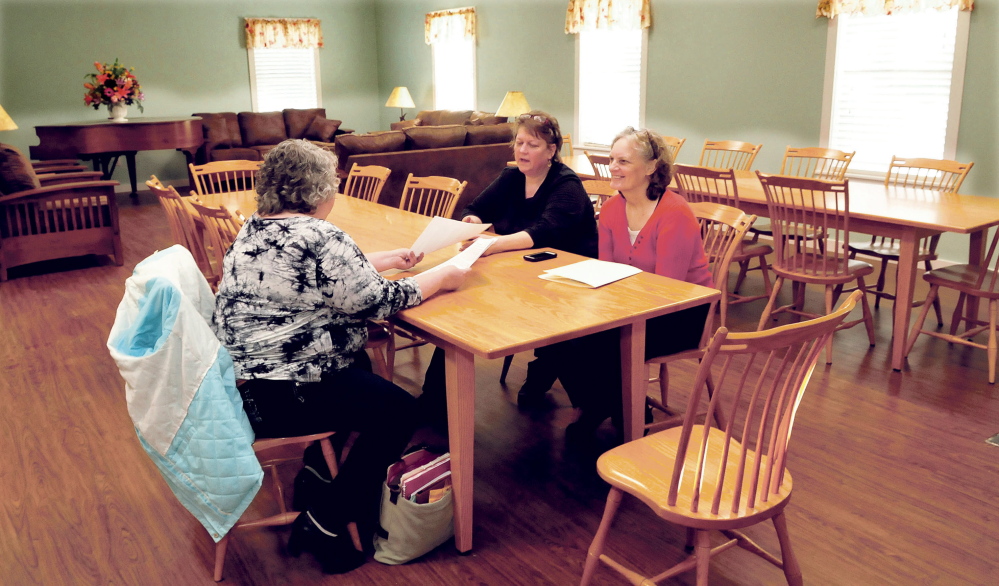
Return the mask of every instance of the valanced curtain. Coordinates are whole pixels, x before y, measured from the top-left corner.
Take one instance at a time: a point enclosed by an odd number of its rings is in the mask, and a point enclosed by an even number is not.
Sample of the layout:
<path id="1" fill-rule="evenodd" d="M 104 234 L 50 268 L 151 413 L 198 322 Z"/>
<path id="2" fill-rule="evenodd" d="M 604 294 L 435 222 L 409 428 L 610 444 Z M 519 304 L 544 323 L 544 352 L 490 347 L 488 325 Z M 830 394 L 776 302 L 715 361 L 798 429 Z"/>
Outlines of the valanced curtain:
<path id="1" fill-rule="evenodd" d="M 919 12 L 933 9 L 938 10 L 945 10 L 957 7 L 963 11 L 972 11 L 974 7 L 974 0 L 820 0 L 817 7 L 816 18 L 824 16 L 829 18 L 833 18 L 840 14 L 888 15 L 905 12 Z"/>
<path id="2" fill-rule="evenodd" d="M 246 42 L 247 49 L 266 49 L 289 48 L 310 49 L 323 47 L 323 38 L 319 19 L 265 18 L 245 18 Z"/>
<path id="3" fill-rule="evenodd" d="M 636 30 L 649 28 L 651 24 L 651 17 L 650 0 L 570 0 L 568 4 L 565 27 L 565 34 L 575 34 L 583 31 L 598 30 Z"/>
<path id="4" fill-rule="evenodd" d="M 464 40 L 474 40 L 476 32 L 476 16 L 474 7 L 461 8 L 431 12 L 425 15 L 425 41 L 428 46 L 441 42 Z"/>

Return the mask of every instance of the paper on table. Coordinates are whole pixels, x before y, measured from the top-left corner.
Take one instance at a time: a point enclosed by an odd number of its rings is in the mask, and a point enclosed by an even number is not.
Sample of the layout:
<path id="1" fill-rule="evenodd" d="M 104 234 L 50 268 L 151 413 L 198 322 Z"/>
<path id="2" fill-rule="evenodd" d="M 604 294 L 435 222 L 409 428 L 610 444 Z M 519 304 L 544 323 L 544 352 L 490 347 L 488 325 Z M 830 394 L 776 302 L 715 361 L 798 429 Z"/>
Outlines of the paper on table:
<path id="1" fill-rule="evenodd" d="M 455 266 L 462 269 L 469 269 L 474 263 L 496 239 L 494 238 L 478 238 L 469 247 L 455 255 L 450 259 L 426 271 L 430 272 L 446 266 Z"/>
<path id="2" fill-rule="evenodd" d="M 641 269 L 625 264 L 592 259 L 548 270 L 539 276 L 543 279 L 580 287 L 596 288 L 621 279 L 640 273 Z"/>
<path id="3" fill-rule="evenodd" d="M 424 252 L 428 254 L 450 245 L 466 240 L 481 233 L 489 228 L 492 224 L 481 224 L 467 223 L 441 217 L 435 216 L 410 248 L 418 255 Z"/>

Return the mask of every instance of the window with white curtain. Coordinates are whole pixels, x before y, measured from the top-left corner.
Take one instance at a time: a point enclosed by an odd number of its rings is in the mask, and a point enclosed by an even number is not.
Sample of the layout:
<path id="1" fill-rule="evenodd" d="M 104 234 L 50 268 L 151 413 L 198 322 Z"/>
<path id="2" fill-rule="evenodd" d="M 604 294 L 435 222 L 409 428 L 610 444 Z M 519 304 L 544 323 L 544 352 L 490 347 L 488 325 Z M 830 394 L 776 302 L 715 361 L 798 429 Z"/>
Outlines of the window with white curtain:
<path id="1" fill-rule="evenodd" d="M 830 148 L 856 152 L 848 175 L 883 177 L 893 156 L 955 159 L 968 30 L 969 13 L 952 9 L 944 11 L 905 12 L 889 15 L 842 14 L 830 20 L 823 115 L 822 140 Z"/>
<path id="2" fill-rule="evenodd" d="M 475 56 L 475 38 L 455 38 L 453 39 L 443 39 L 432 44 L 432 61 L 434 96 L 434 108 L 440 110 L 477 110 Z"/>
<path id="3" fill-rule="evenodd" d="M 577 35 L 577 132 L 576 143 L 586 147 L 608 147 L 614 136 L 628 126 L 639 127 L 643 125 L 644 111 L 645 60 L 647 32 L 643 29 L 626 30 L 598 29 L 581 31 Z"/>
<path id="4" fill-rule="evenodd" d="M 250 68 L 251 104 L 253 112 L 267 112 L 293 108 L 304 109 L 322 107 L 318 48 L 252 48 L 247 50 Z"/>

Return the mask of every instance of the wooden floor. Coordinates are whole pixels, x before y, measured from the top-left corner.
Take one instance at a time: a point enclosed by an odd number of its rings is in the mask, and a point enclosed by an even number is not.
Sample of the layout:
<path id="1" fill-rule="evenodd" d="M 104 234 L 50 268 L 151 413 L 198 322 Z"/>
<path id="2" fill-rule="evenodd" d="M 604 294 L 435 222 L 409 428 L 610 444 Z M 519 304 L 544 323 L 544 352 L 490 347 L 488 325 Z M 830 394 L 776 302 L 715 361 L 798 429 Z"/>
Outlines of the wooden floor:
<path id="1" fill-rule="evenodd" d="M 137 442 L 125 405 L 123 384 L 105 346 L 125 280 L 138 260 L 170 244 L 165 217 L 147 193 L 136 201 L 120 200 L 125 267 L 87 258 L 11 270 L 11 280 L 0 285 L 0 395 L 5 411 L 0 423 L 0 584 L 210 584 L 214 545 L 200 525 L 177 501 Z M 986 353 L 927 338 L 920 340 L 902 374 L 889 371 L 890 305 L 877 313 L 877 348 L 869 349 L 862 327 L 837 334 L 835 364 L 818 368 L 800 407 L 788 465 L 795 479 L 795 496 L 787 510 L 789 529 L 807 581 L 812 584 L 999 584 L 999 449 L 983 441 L 999 431 L 999 389 L 986 383 Z M 594 473 L 594 457 L 565 446 L 564 427 L 577 416 L 561 390 L 554 391 L 554 409 L 534 414 L 519 413 L 514 400 L 528 356 L 520 355 L 514 363 L 508 390 L 497 383 L 501 361 L 478 361 L 475 499 L 475 549 L 467 556 L 458 555 L 451 542 L 410 565 L 389 568 L 372 561 L 344 577 L 324 576 L 312 557 L 290 558 L 285 550 L 288 530 L 238 533 L 229 549 L 225 576 L 228 584 L 573 584 L 579 580 L 587 547 L 598 524 L 607 488 Z M 684 531 L 655 520 L 642 505 L 627 499 L 610 538 L 610 551 L 652 575 L 683 556 Z M 735 549 L 719 557 L 710 567 L 713 584 L 781 584 L 781 572 L 747 552 Z M 402 352 L 397 363 L 397 383 L 417 393 L 430 349 Z M 762 301 L 734 308 L 733 329 L 752 329 Z M 765 546 L 777 548 L 771 526 L 749 530 Z M 595 584 L 620 584 L 616 574 L 600 569 Z M 682 370 L 672 371 L 678 389 L 689 379 Z M 690 573 L 668 583 L 693 584 Z"/>

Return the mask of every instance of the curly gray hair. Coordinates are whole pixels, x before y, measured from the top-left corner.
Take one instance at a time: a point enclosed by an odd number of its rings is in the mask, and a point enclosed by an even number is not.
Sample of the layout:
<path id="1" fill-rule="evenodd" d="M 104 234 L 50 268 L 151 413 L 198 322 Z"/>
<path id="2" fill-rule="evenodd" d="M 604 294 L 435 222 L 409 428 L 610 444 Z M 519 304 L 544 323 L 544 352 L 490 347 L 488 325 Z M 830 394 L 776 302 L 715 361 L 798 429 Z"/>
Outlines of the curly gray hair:
<path id="1" fill-rule="evenodd" d="M 256 186 L 258 213 L 265 216 L 286 212 L 312 213 L 317 207 L 335 196 L 338 190 L 337 161 L 336 155 L 305 140 L 291 139 L 282 142 L 268 152 L 257 174 Z"/>

